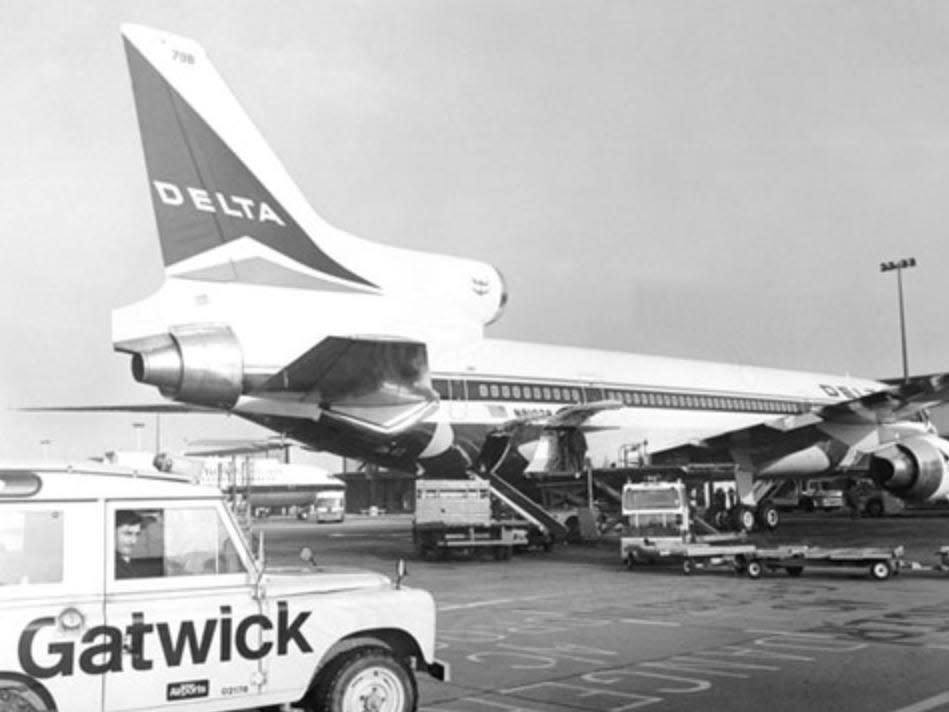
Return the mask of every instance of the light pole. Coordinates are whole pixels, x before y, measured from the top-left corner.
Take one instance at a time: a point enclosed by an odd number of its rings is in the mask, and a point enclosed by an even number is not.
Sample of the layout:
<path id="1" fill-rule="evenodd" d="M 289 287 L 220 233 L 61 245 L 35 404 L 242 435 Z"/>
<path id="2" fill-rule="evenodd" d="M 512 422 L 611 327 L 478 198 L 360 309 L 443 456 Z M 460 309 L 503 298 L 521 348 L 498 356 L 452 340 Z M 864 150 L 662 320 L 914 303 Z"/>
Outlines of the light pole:
<path id="1" fill-rule="evenodd" d="M 902 269 L 911 268 L 916 266 L 916 259 L 911 257 L 894 261 L 882 262 L 880 266 L 881 272 L 887 272 L 895 270 L 897 274 L 899 309 L 899 318 L 903 374 L 904 381 L 908 381 L 908 364 L 906 338 L 904 306 L 902 279 Z"/>

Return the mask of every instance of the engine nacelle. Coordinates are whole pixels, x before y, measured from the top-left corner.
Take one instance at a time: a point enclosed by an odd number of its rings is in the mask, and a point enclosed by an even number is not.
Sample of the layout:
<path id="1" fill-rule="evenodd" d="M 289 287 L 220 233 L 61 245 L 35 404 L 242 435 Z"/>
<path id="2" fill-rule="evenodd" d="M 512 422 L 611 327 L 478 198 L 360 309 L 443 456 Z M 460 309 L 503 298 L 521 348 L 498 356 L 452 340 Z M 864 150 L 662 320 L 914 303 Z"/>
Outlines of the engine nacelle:
<path id="1" fill-rule="evenodd" d="M 869 474 L 879 485 L 901 498 L 910 501 L 926 501 L 944 498 L 949 494 L 949 441 L 932 435 L 893 442 L 875 451 L 870 457 Z"/>
<path id="2" fill-rule="evenodd" d="M 239 342 L 229 327 L 215 324 L 195 324 L 175 327 L 167 334 L 149 340 L 149 347 L 135 352 L 132 359 L 132 373 L 136 381 L 158 387 L 162 395 L 186 403 L 226 409 L 234 406 L 242 392 L 243 370 L 243 354 Z"/>

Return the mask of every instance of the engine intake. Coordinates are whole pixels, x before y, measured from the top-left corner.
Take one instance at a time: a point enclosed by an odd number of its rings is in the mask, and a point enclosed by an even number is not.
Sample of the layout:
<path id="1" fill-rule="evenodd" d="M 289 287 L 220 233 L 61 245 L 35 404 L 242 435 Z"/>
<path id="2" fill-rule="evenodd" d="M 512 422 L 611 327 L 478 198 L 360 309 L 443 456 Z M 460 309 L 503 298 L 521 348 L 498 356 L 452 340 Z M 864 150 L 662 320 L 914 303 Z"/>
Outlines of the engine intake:
<path id="1" fill-rule="evenodd" d="M 169 333 L 153 340 L 149 349 L 135 352 L 132 358 L 132 374 L 136 381 L 157 387 L 164 396 L 183 402 L 217 408 L 232 408 L 242 393 L 243 369 L 243 355 L 239 342 L 229 327 L 221 325 L 197 324 L 173 327 Z"/>
<path id="2" fill-rule="evenodd" d="M 869 467 L 869 474 L 879 485 L 901 498 L 912 501 L 925 501 L 949 487 L 949 467 L 946 454 L 949 449 L 949 442 L 934 436 L 923 436 L 889 444 L 874 452 L 871 457 Z"/>

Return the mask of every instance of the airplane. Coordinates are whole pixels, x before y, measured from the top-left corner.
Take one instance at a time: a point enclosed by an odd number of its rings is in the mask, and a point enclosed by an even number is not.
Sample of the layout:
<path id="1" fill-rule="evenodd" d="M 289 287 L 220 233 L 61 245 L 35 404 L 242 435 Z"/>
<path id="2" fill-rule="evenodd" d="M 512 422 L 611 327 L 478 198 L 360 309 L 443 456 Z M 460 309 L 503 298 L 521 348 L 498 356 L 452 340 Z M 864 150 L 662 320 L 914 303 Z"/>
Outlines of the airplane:
<path id="1" fill-rule="evenodd" d="M 361 239 L 329 224 L 311 206 L 239 104 L 196 41 L 140 26 L 122 27 L 166 278 L 159 290 L 144 300 L 116 309 L 112 320 L 114 349 L 130 356 L 134 380 L 157 388 L 172 408 L 232 413 L 313 448 L 428 477 L 466 477 L 473 473 L 512 477 L 562 467 L 558 453 L 608 452 L 617 442 L 638 443 L 643 461 L 653 466 L 715 464 L 734 467 L 741 500 L 750 512 L 755 477 L 809 476 L 863 468 L 887 489 L 909 501 L 949 498 L 949 441 L 937 436 L 926 410 L 947 400 L 949 373 L 917 377 L 895 382 L 486 338 L 484 329 L 502 316 L 508 298 L 504 278 L 495 267 L 480 261 L 398 248 Z"/>

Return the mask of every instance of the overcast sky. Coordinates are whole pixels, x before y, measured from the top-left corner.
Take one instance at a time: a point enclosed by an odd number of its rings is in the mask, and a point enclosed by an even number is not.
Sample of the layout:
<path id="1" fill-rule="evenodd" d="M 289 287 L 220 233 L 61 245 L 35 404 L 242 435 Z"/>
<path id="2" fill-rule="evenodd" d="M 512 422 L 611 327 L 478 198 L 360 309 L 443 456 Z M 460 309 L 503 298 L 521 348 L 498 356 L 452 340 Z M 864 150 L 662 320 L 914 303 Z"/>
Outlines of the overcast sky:
<path id="1" fill-rule="evenodd" d="M 40 457 L 44 438 L 50 457 L 76 459 L 137 445 L 133 421 L 148 422 L 142 438 L 154 441 L 154 419 L 122 415 L 19 414 L 20 406 L 155 402 L 156 390 L 133 383 L 127 357 L 111 351 L 110 312 L 159 288 L 162 269 L 119 25 L 134 21 L 197 39 L 320 214 L 353 234 L 397 245 L 483 259 L 498 266 L 509 281 L 510 307 L 489 336 L 876 377 L 900 375 L 895 274 L 879 274 L 879 261 L 914 255 L 919 266 L 905 274 L 910 369 L 914 372 L 949 370 L 945 272 L 949 254 L 949 3 L 932 1 L 714 2 L 557 0 L 301 2 L 6 3 L 0 55 L 0 213 L 3 221 L 0 290 L 0 458 Z M 263 433 L 232 418 L 162 419 L 166 449 L 180 448 L 186 439 Z"/>

